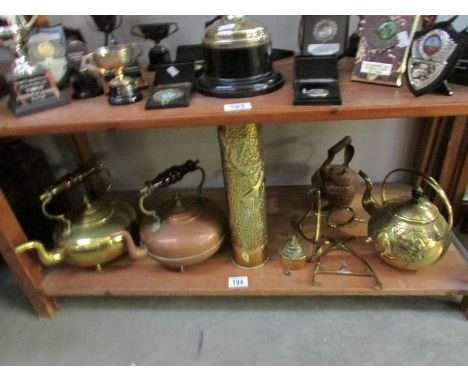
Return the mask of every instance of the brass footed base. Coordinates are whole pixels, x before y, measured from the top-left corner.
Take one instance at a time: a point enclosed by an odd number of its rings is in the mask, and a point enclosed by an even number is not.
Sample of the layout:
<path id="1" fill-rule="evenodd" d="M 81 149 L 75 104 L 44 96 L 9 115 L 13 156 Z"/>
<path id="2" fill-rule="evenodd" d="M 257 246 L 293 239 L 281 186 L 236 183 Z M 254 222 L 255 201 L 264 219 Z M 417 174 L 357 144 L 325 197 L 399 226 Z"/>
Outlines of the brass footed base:
<path id="1" fill-rule="evenodd" d="M 241 268 L 246 269 L 254 269 L 263 267 L 267 262 L 269 258 L 268 248 L 266 244 L 261 247 L 250 252 L 247 252 L 233 246 L 232 259 L 235 265 Z"/>

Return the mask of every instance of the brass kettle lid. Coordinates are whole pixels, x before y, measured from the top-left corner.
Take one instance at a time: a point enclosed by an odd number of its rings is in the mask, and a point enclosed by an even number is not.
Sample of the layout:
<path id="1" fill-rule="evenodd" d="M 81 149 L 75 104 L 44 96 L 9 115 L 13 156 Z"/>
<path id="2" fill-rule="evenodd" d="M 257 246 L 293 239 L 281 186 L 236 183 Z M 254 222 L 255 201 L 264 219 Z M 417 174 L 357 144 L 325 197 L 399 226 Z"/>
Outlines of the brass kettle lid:
<path id="1" fill-rule="evenodd" d="M 245 16 L 233 15 L 224 16 L 206 28 L 203 43 L 204 47 L 219 49 L 225 49 L 248 48 L 263 45 L 271 42 L 271 35 L 265 25 L 257 21 L 251 19 Z"/>
<path id="2" fill-rule="evenodd" d="M 88 198 L 84 197 L 83 201 L 84 201 L 85 208 L 80 213 L 73 216 L 71 220 L 73 225 L 85 226 L 101 224 L 107 222 L 114 212 L 114 208 L 109 201 L 103 199 L 90 202 Z"/>
<path id="3" fill-rule="evenodd" d="M 427 199 L 424 197 L 424 193 L 421 188 L 412 189 L 412 196 L 410 199 L 406 198 L 398 198 L 389 200 L 385 203 L 388 207 L 389 212 L 393 215 L 401 219 L 409 222 L 426 224 L 435 221 L 441 214 L 437 207 Z"/>

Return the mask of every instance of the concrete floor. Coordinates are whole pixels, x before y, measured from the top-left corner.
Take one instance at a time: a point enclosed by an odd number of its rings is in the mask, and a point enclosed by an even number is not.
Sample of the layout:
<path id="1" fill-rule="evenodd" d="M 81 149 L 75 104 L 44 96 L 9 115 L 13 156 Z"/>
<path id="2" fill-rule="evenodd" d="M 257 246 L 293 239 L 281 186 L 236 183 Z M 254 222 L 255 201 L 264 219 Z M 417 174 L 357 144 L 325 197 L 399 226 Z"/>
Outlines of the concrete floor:
<path id="1" fill-rule="evenodd" d="M 468 322 L 461 312 L 457 299 L 413 298 L 218 298 L 70 298 L 61 300 L 61 312 L 52 320 L 39 320 L 17 287 L 5 266 L 0 268 L 0 365 L 295 365 L 468 365 Z"/>

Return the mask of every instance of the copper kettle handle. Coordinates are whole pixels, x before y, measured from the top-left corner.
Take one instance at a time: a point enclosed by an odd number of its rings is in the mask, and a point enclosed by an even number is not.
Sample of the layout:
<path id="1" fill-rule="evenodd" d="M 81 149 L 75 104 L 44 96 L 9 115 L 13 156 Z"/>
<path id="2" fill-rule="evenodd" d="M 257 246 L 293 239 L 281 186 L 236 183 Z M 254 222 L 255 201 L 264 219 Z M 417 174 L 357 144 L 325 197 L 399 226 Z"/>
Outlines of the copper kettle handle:
<path id="1" fill-rule="evenodd" d="M 41 208 L 43 213 L 47 218 L 63 222 L 66 226 L 67 231 L 71 228 L 71 221 L 66 218 L 64 214 L 57 215 L 51 214 L 46 209 L 47 205 L 56 195 L 81 183 L 90 176 L 100 172 L 104 172 L 107 178 L 107 186 L 103 193 L 107 192 L 111 188 L 112 180 L 110 172 L 104 167 L 103 163 L 100 162 L 86 170 L 80 170 L 67 174 L 55 184 L 49 187 L 40 197 L 42 203 Z"/>
<path id="2" fill-rule="evenodd" d="M 155 210 L 149 210 L 144 207 L 144 200 L 155 191 L 161 188 L 167 187 L 178 182 L 188 173 L 198 170 L 201 172 L 201 178 L 197 192 L 197 197 L 200 197 L 205 179 L 205 172 L 202 167 L 198 166 L 199 160 L 187 160 L 183 165 L 173 166 L 163 171 L 152 180 L 145 182 L 145 186 L 140 191 L 139 207 L 142 213 L 153 218 L 157 221 L 161 221 Z"/>
<path id="3" fill-rule="evenodd" d="M 381 190 L 381 196 L 382 204 L 386 201 L 385 186 L 389 177 L 396 172 L 405 172 L 414 174 L 420 177 L 436 192 L 443 202 L 448 213 L 448 224 L 449 226 L 448 231 L 452 230 L 453 224 L 453 210 L 449 200 L 446 194 L 442 188 L 434 178 L 421 172 L 417 170 L 404 168 L 398 168 L 389 172 L 385 177 L 382 183 Z"/>
<path id="4" fill-rule="evenodd" d="M 355 150 L 351 143 L 352 143 L 352 139 L 350 136 L 346 136 L 328 150 L 328 157 L 321 166 L 320 171 L 323 177 L 328 177 L 331 164 L 335 157 L 341 150 L 345 150 L 344 154 L 344 158 L 343 167 L 348 167 L 350 162 L 354 155 Z"/>

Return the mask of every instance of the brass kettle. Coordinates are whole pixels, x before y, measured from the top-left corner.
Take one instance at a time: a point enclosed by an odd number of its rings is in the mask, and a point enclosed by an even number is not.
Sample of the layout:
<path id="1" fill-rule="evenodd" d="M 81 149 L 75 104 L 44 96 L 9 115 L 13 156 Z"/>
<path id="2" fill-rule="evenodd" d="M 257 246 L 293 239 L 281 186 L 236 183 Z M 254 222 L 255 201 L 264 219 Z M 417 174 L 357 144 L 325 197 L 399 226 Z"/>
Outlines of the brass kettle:
<path id="1" fill-rule="evenodd" d="M 341 207 L 345 207 L 350 205 L 359 187 L 359 179 L 356 173 L 349 167 L 349 163 L 352 159 L 354 155 L 354 148 L 351 143 L 352 141 L 350 136 L 346 136 L 332 147 L 328 151 L 328 157 L 323 163 L 319 170 L 316 171 L 311 180 L 312 184 L 319 189 L 322 195 L 328 202 L 327 208 L 330 209 Z M 344 163 L 340 165 L 332 165 L 333 158 L 342 150 L 344 150 Z"/>
<path id="2" fill-rule="evenodd" d="M 62 262 L 79 267 L 95 267 L 99 271 L 102 265 L 124 254 L 127 249 L 122 232 L 128 233 L 136 223 L 136 213 L 130 205 L 124 202 L 101 199 L 89 201 L 87 197 L 84 198 L 84 209 L 78 214 L 74 216 L 54 215 L 48 212 L 47 206 L 56 195 L 81 183 L 90 176 L 99 172 L 105 173 L 107 180 L 106 192 L 111 188 L 111 175 L 105 167 L 100 163 L 82 172 L 78 172 L 68 175 L 58 183 L 50 187 L 41 197 L 43 213 L 46 217 L 60 222 L 54 230 L 53 238 L 56 248 L 50 251 L 46 250 L 41 242 L 31 241 L 14 248 L 17 254 L 30 250 L 36 251 L 41 262 L 47 266 L 54 265 Z M 129 251 L 132 258 L 137 259 L 145 255 L 144 251 L 133 246 Z"/>
<path id="3" fill-rule="evenodd" d="M 213 202 L 201 195 L 201 190 L 205 177 L 205 173 L 202 167 L 198 166 L 198 161 L 188 160 L 183 165 L 173 166 L 164 171 L 151 181 L 145 182 L 145 186 L 140 190 L 139 208 L 144 215 L 140 228 L 140 237 L 147 250 L 148 255 L 168 268 L 177 269 L 183 272 L 185 267 L 200 263 L 215 254 L 223 244 L 225 236 L 224 229 L 224 218 L 222 210 Z M 200 171 L 202 175 L 197 195 L 192 197 L 175 194 L 173 198 L 160 203 L 155 209 L 150 210 L 145 207 L 145 200 L 157 190 L 171 185 L 179 181 L 187 174 L 196 170 Z M 132 239 L 126 234 L 129 241 Z"/>
<path id="4" fill-rule="evenodd" d="M 373 241 L 380 256 L 385 262 L 397 268 L 407 270 L 417 270 L 438 260 L 446 251 L 450 244 L 450 234 L 453 223 L 453 214 L 451 205 L 445 193 L 441 187 L 433 178 L 418 171 L 409 169 L 395 169 L 387 174 L 383 182 L 381 192 L 382 205 L 378 204 L 372 195 L 372 183 L 368 176 L 360 170 L 359 174 L 366 182 L 366 190 L 363 195 L 362 203 L 364 208 L 369 214 L 368 230 L 369 238 Z M 413 188 L 411 197 L 399 197 L 394 199 L 386 200 L 385 193 L 385 185 L 389 176 L 397 172 L 405 172 L 415 174 L 422 178 L 437 194 L 442 200 L 448 213 L 448 223 L 436 206 L 425 197 L 421 187 Z"/>

